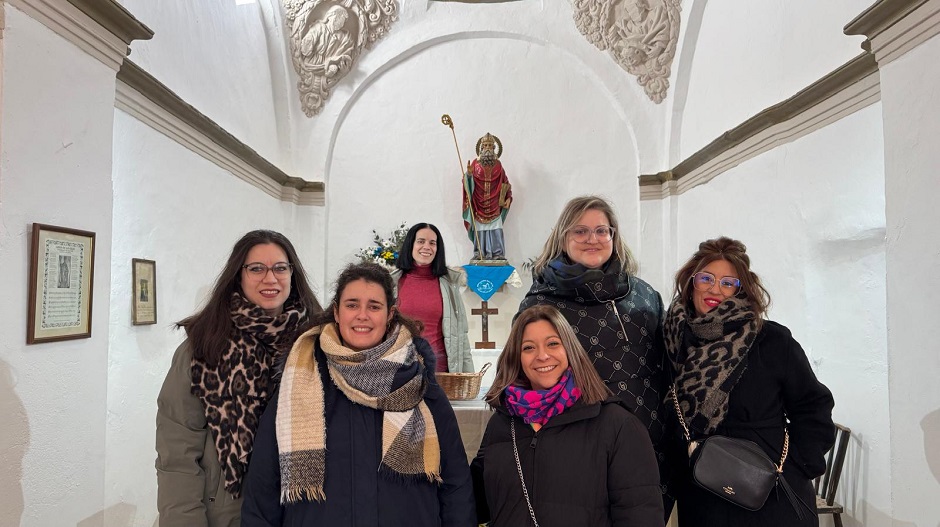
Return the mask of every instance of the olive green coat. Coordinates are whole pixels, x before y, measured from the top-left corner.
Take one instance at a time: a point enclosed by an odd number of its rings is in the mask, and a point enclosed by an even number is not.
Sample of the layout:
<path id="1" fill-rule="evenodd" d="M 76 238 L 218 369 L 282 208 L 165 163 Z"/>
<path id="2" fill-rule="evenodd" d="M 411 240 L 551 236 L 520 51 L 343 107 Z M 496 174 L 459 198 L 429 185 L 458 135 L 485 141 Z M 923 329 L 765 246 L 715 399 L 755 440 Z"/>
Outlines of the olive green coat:
<path id="1" fill-rule="evenodd" d="M 207 426 L 204 404 L 191 392 L 191 370 L 192 352 L 187 340 L 178 347 L 159 395 L 156 422 L 156 467 L 158 483 L 157 503 L 160 527 L 239 527 L 241 501 L 225 491 L 216 447 Z"/>

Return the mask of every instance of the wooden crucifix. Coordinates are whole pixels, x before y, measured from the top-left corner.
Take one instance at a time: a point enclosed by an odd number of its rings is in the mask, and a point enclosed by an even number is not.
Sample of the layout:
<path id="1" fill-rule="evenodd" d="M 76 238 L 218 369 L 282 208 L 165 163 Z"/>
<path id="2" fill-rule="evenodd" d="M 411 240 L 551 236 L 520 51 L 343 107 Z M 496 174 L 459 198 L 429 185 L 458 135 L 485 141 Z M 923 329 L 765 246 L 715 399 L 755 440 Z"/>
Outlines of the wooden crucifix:
<path id="1" fill-rule="evenodd" d="M 471 315 L 482 315 L 482 342 L 475 342 L 475 347 L 479 349 L 495 349 L 495 342 L 488 340 L 488 319 L 489 315 L 498 315 L 498 308 L 488 308 L 488 301 L 482 301 L 481 308 L 475 308 L 471 309 Z"/>

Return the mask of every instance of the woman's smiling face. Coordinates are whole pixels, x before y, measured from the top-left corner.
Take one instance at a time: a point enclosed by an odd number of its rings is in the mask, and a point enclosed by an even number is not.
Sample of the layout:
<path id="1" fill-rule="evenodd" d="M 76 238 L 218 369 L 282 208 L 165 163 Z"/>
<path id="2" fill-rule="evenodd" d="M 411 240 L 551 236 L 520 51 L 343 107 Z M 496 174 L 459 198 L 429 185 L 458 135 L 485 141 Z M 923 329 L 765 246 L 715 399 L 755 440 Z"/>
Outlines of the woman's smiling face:
<path id="1" fill-rule="evenodd" d="M 569 364 L 566 350 L 557 331 L 553 325 L 546 320 L 537 320 L 527 324 L 523 332 L 521 350 L 521 364 L 523 372 L 530 382 L 532 389 L 545 390 L 554 386 L 568 368 Z"/>
<path id="2" fill-rule="evenodd" d="M 706 290 L 704 284 L 696 283 L 696 277 L 699 273 L 693 276 L 693 288 L 692 295 L 693 305 L 698 315 L 704 315 L 735 294 L 737 289 L 731 290 L 721 285 L 725 278 L 736 280 L 740 279 L 733 265 L 725 259 L 713 261 L 701 269 L 700 273 L 709 273 L 712 278 L 711 283 Z"/>
<path id="3" fill-rule="evenodd" d="M 350 282 L 345 286 L 339 298 L 338 305 L 334 307 L 334 317 L 344 344 L 354 351 L 360 351 L 374 347 L 381 342 L 386 332 L 393 308 L 388 306 L 386 295 L 382 285 L 362 279 L 358 279 Z"/>

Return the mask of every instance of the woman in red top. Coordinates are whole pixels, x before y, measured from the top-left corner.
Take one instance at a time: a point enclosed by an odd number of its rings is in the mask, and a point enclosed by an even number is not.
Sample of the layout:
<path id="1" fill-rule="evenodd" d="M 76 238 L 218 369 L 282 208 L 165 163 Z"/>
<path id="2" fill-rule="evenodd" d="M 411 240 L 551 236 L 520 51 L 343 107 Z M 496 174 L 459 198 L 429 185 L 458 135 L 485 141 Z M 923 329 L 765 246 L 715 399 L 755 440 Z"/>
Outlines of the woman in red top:
<path id="1" fill-rule="evenodd" d="M 468 324 L 466 310 L 459 292 L 459 286 L 463 276 L 461 272 L 446 266 L 444 244 L 438 228 L 429 223 L 418 223 L 410 228 L 405 238 L 392 276 L 396 283 L 399 309 L 405 315 L 418 320 L 424 325 L 422 336 L 430 343 L 437 359 L 437 371 L 462 372 L 474 371 L 468 336 Z"/>

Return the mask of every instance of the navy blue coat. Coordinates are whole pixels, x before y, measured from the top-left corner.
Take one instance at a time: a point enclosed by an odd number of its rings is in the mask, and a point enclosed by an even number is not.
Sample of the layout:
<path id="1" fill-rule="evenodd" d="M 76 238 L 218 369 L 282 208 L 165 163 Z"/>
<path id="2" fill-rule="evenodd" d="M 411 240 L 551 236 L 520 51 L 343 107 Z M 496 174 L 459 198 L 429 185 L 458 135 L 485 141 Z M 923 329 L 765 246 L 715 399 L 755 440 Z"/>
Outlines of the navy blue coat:
<path id="1" fill-rule="evenodd" d="M 269 527 L 280 526 L 303 527 L 325 526 L 336 527 L 476 527 L 474 501 L 469 468 L 453 409 L 434 377 L 434 358 L 429 343 L 417 337 L 414 344 L 425 359 L 430 383 L 424 399 L 434 419 L 441 448 L 441 474 L 444 484 L 438 485 L 426 481 L 410 482 L 389 479 L 378 472 L 381 456 L 383 412 L 351 402 L 331 381 L 326 366 L 326 360 L 318 342 L 315 351 L 325 394 L 325 416 L 327 424 L 327 450 L 324 488 L 327 499 L 323 502 L 305 501 L 285 506 L 280 505 L 280 474 L 275 426 L 277 395 L 273 397 L 261 419 L 245 483 L 241 526 L 246 527 Z"/>

